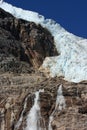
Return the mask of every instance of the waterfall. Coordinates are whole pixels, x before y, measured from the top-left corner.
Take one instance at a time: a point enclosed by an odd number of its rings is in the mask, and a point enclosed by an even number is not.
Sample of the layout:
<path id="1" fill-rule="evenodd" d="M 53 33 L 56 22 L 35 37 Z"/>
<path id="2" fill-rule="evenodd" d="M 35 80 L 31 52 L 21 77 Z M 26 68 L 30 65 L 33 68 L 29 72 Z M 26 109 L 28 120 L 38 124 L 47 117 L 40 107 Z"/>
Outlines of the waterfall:
<path id="1" fill-rule="evenodd" d="M 59 108 L 58 109 L 59 111 L 63 111 L 61 110 L 65 109 L 66 105 L 64 96 L 63 95 L 62 89 L 62 85 L 60 85 L 58 91 L 57 92 L 57 96 L 55 109 Z"/>
<path id="2" fill-rule="evenodd" d="M 24 130 L 46 130 L 46 128 L 43 118 L 41 117 L 40 106 L 40 98 L 39 96 L 40 92 L 44 92 L 44 90 L 40 90 L 35 92 L 34 104 L 30 110 L 28 114 L 26 122 L 26 126 Z M 56 103 L 54 111 L 52 113 L 49 118 L 48 130 L 52 130 L 52 125 L 51 125 L 54 119 L 54 115 L 55 117 L 56 112 L 61 112 L 64 108 L 65 110 L 66 105 L 64 95 L 63 97 L 62 86 L 61 84 L 58 89 L 57 94 Z M 27 100 L 29 96 L 27 96 L 24 103 L 24 107 L 20 117 L 19 120 L 15 126 L 15 129 L 17 130 L 20 126 L 22 124 L 23 118 L 23 113 L 24 113 L 27 106 Z"/>
<path id="3" fill-rule="evenodd" d="M 49 116 L 49 121 L 48 130 L 52 130 L 52 128 L 51 124 L 53 120 L 53 115 L 51 114 L 50 118 Z"/>
<path id="4" fill-rule="evenodd" d="M 62 89 L 62 85 L 60 85 L 57 92 L 57 95 L 55 108 L 51 115 L 50 114 L 49 121 L 48 130 L 52 130 L 52 128 L 51 124 L 54 119 L 54 116 L 57 111 L 59 111 L 59 112 L 63 110 L 64 108 L 65 110 L 66 105 L 64 96 L 63 95 Z"/>
<path id="5" fill-rule="evenodd" d="M 23 117 L 23 115 L 27 106 L 27 100 L 30 95 L 29 95 L 25 98 L 24 105 L 22 112 L 18 121 L 14 128 L 16 130 L 19 128 L 22 123 Z"/>
<path id="6" fill-rule="evenodd" d="M 40 90 L 36 92 L 35 95 L 34 104 L 31 109 L 28 115 L 27 120 L 27 128 L 26 126 L 25 130 L 45 130 L 45 128 L 41 128 L 41 126 L 40 122 L 42 119 L 40 111 L 40 107 L 39 96 L 40 91 L 41 92 L 45 92 L 42 90 Z"/>

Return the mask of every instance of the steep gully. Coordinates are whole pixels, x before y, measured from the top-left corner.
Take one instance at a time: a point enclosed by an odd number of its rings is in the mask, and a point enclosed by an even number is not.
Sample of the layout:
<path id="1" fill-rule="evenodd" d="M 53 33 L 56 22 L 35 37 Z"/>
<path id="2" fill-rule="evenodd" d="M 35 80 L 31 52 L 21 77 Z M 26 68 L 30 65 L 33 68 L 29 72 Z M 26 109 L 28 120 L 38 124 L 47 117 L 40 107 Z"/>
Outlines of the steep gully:
<path id="1" fill-rule="evenodd" d="M 66 105 L 64 97 L 62 91 L 62 85 L 60 85 L 57 93 L 56 103 L 55 108 L 49 117 L 48 128 L 45 124 L 45 121 L 41 115 L 40 108 L 40 101 L 39 97 L 40 99 L 39 95 L 42 91 L 43 94 L 44 90 L 40 90 L 36 92 L 35 91 L 35 95 L 34 104 L 30 110 L 30 111 L 27 116 L 26 123 L 27 121 L 26 126 L 27 127 L 22 129 L 26 130 L 53 130 L 52 127 L 52 125 L 51 124 L 54 119 L 54 115 L 56 114 L 56 111 L 60 113 L 63 109 L 64 110 Z M 29 96 L 30 95 L 28 95 L 25 100 L 24 102 L 24 106 L 20 117 L 18 121 L 14 127 L 14 130 L 18 130 L 20 127 L 22 123 L 23 119 L 23 115 L 25 111 L 27 104 L 27 100 Z"/>

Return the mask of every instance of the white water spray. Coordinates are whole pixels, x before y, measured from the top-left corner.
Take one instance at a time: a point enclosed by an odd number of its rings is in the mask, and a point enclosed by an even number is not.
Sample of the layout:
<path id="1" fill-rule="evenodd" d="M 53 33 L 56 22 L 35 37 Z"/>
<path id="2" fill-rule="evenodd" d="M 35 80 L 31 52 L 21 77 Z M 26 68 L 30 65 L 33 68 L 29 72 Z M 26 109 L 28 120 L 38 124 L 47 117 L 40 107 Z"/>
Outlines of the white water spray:
<path id="1" fill-rule="evenodd" d="M 62 111 L 64 108 L 65 110 L 66 105 L 64 96 L 63 95 L 62 89 L 62 85 L 60 85 L 58 91 L 57 92 L 57 96 L 55 109 L 59 109 L 57 110 Z"/>
<path id="2" fill-rule="evenodd" d="M 51 116 L 49 118 L 49 123 L 48 130 L 52 130 L 52 125 L 51 124 L 53 120 L 53 115 L 51 113 Z"/>
<path id="3" fill-rule="evenodd" d="M 52 128 L 51 124 L 54 119 L 54 114 L 55 116 L 56 111 L 63 111 L 61 110 L 65 109 L 66 106 L 65 99 L 62 92 L 62 85 L 60 85 L 58 90 L 57 93 L 56 103 L 54 111 L 52 113 L 49 118 L 49 123 L 48 130 L 52 130 Z"/>
<path id="4" fill-rule="evenodd" d="M 42 90 L 40 90 L 36 92 L 35 95 L 34 104 L 29 113 L 27 119 L 27 128 L 26 126 L 25 130 L 43 130 L 41 127 L 40 123 L 41 117 L 40 109 L 39 98 L 39 93 L 41 92 L 45 92 Z M 45 130 L 45 129 L 44 128 L 44 130 Z"/>
<path id="5" fill-rule="evenodd" d="M 15 126 L 15 128 L 13 129 L 17 130 L 20 126 L 22 123 L 23 119 L 23 115 L 27 106 L 27 102 L 28 98 L 30 95 L 29 95 L 25 98 L 23 110 L 20 116 L 19 120 Z"/>

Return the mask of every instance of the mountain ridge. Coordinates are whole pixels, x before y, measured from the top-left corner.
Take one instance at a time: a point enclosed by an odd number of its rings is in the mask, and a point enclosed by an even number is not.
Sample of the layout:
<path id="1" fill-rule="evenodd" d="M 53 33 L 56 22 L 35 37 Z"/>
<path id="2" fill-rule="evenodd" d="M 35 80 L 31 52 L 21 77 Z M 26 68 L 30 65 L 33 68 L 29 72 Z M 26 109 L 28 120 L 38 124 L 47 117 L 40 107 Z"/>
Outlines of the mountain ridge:
<path id="1" fill-rule="evenodd" d="M 72 58 L 71 62 L 79 64 L 77 63 L 81 60 L 82 64 L 82 68 L 84 64 L 84 58 L 86 61 L 86 43 L 84 39 L 76 41 L 76 40 L 69 37 L 67 32 L 67 37 L 68 41 L 66 41 L 66 33 L 62 32 L 60 28 L 61 36 L 56 37 L 59 44 L 57 49 L 55 46 L 55 40 L 51 33 L 48 29 L 41 26 L 41 24 L 37 24 L 33 22 L 29 22 L 25 20 L 16 18 L 4 11 L 4 10 L 0 9 L 0 48 L 0 130 L 25 130 L 27 125 L 28 114 L 33 106 L 35 98 L 35 93 L 40 91 L 44 89 L 43 93 L 40 93 L 39 104 L 41 115 L 40 126 L 38 126 L 42 129 L 49 130 L 87 130 L 87 80 L 79 83 L 76 83 L 64 80 L 61 72 L 61 66 L 58 72 L 58 68 L 55 69 L 55 62 L 57 66 L 61 65 L 60 63 L 64 63 L 62 67 L 64 69 L 66 69 L 67 62 L 70 62 L 71 57 Z M 49 71 L 50 67 L 54 67 L 53 70 L 61 74 L 59 77 L 46 77 L 43 73 L 38 70 L 38 66 L 39 67 L 43 66 L 47 59 L 49 63 L 47 70 L 49 74 Z M 60 89 L 59 95 L 57 96 L 57 92 L 59 88 L 61 85 L 62 89 Z M 66 104 L 63 109 L 62 98 Z M 84 54 L 83 61 L 79 57 Z M 56 97 L 62 97 L 57 99 L 58 103 L 56 101 Z M 55 27 L 53 23 L 51 27 Z M 68 65 L 69 71 L 66 73 L 69 73 L 70 69 Z M 38 130 L 38 129 L 36 125 L 35 129 Z M 47 26 L 51 24 L 51 20 L 50 22 Z M 78 69 L 77 65 L 75 69 Z M 34 119 L 38 121 L 38 118 Z M 27 129 L 33 129 L 30 127 Z M 58 106 L 54 105 L 57 103 Z M 68 55 L 68 53 L 71 54 L 72 55 Z M 48 58 L 44 59 L 48 56 Z M 45 69 L 43 71 L 47 68 L 45 66 Z M 83 44 L 81 44 L 84 43 L 84 47 Z M 74 46 L 71 45 L 74 44 Z M 38 114 L 38 112 L 35 113 Z M 52 116 L 52 121 L 51 119 Z M 54 66 L 53 65 L 54 62 Z"/>
<path id="2" fill-rule="evenodd" d="M 87 80 L 87 75 L 86 77 L 87 69 L 87 65 L 86 67 L 87 61 L 85 60 L 87 57 L 87 55 L 85 50 L 87 50 L 86 43 L 87 43 L 87 39 L 84 39 L 76 36 L 70 33 L 69 33 L 58 24 L 53 21 L 49 19 L 45 19 L 44 16 L 42 16 L 37 13 L 30 11 L 25 11 L 19 8 L 13 6 L 4 2 L 0 5 L 0 9 L 1 8 L 12 14 L 14 16 L 18 18 L 25 19 L 28 21 L 32 21 L 36 23 L 36 24 L 40 24 L 44 27 L 48 29 L 54 38 L 55 44 L 57 50 L 60 55 L 58 57 L 48 58 L 45 60 L 42 66 L 42 68 L 48 72 L 51 77 L 59 76 L 63 76 L 65 79 L 66 80 L 74 82 L 79 82 L 85 80 Z"/>

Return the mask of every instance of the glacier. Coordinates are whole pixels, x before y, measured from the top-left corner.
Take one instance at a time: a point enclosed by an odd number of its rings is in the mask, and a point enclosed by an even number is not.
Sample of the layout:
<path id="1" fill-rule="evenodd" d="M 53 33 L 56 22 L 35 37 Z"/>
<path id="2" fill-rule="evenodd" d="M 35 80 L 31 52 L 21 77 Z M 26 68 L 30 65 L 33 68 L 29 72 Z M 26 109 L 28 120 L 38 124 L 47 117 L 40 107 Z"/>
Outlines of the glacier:
<path id="1" fill-rule="evenodd" d="M 41 24 L 41 25 L 49 30 L 54 38 L 56 48 L 59 54 L 58 56 L 52 57 L 46 57 L 41 67 L 45 72 L 49 72 L 49 76 L 53 77 L 57 76 L 60 77 L 60 76 L 64 77 L 65 80 L 77 83 L 84 80 L 87 80 L 87 39 L 82 38 L 74 35 L 74 34 L 68 32 L 57 23 L 54 21 L 50 19 L 45 19 L 44 16 L 38 14 L 38 13 L 26 10 L 12 6 L 12 5 L 5 2 L 1 3 L 0 4 L 0 8 L 1 8 L 7 12 L 11 14 L 15 17 L 19 19 L 23 19 L 31 22 L 35 22 L 37 24 Z"/>

